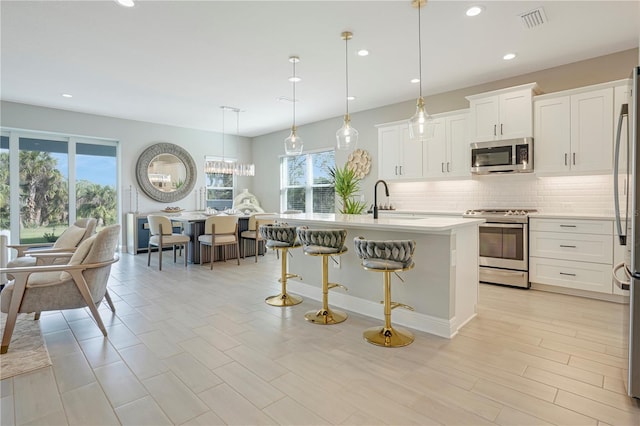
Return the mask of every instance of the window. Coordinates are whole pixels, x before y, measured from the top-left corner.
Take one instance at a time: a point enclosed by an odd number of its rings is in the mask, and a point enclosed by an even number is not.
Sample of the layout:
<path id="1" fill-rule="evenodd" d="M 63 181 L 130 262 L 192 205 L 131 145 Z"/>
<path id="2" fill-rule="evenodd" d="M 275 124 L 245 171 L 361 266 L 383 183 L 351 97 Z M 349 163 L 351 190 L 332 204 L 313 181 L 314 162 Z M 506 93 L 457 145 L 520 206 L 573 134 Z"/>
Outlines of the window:
<path id="1" fill-rule="evenodd" d="M 116 141 L 39 132 L 33 133 L 3 128 L 0 142 L 0 230 L 9 234 L 11 243 L 37 243 L 54 241 L 69 224 L 80 218 L 96 218 L 99 227 L 118 222 L 118 150 Z"/>
<path id="2" fill-rule="evenodd" d="M 235 180 L 233 174 L 213 173 L 205 173 L 206 185 L 206 207 L 214 208 L 217 210 L 224 210 L 232 208 L 233 205 Z M 217 161 L 222 159 L 213 157 L 206 157 L 204 161 Z"/>
<path id="3" fill-rule="evenodd" d="M 304 212 L 323 213 L 333 213 L 335 204 L 335 194 L 333 182 L 329 172 L 330 167 L 335 167 L 335 154 L 333 150 L 303 154 L 296 156 L 281 157 L 281 211 L 296 209 Z"/>

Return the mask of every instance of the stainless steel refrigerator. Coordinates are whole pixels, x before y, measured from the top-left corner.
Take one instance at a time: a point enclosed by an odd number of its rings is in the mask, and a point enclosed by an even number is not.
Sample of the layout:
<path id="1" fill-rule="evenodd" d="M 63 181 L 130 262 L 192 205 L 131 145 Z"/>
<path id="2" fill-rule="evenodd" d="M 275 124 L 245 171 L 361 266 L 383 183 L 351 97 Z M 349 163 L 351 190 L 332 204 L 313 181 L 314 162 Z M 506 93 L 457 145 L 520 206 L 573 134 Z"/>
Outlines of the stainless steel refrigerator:
<path id="1" fill-rule="evenodd" d="M 640 67 L 635 67 L 630 78 L 627 102 L 623 104 L 619 112 L 614 161 L 614 191 L 617 233 L 621 244 L 626 246 L 625 261 L 613 267 L 613 274 L 617 285 L 630 292 L 630 302 L 628 308 L 628 324 L 624 324 L 629 331 L 629 363 L 628 374 L 625 380 L 629 396 L 640 398 L 640 135 L 639 131 L 640 121 Z M 621 279 L 619 271 L 625 273 Z"/>

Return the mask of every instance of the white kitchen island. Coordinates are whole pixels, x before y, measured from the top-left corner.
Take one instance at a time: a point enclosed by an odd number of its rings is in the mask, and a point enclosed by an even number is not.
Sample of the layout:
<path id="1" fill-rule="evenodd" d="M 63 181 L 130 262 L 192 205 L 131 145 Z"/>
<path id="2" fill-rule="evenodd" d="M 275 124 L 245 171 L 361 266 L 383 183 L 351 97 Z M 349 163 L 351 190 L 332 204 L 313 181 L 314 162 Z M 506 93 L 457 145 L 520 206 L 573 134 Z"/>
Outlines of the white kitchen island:
<path id="1" fill-rule="evenodd" d="M 461 327 L 475 316 L 478 297 L 478 225 L 485 220 L 456 217 L 436 216 L 429 217 L 419 216 L 405 218 L 385 216 L 374 220 L 371 215 L 298 214 L 288 215 L 282 214 L 279 221 L 291 225 L 322 229 L 335 228 L 346 229 L 348 233 L 345 244 L 350 251 L 334 258 L 340 263 L 329 262 L 329 281 L 341 284 L 348 288 L 347 292 L 338 288 L 330 291 L 329 305 L 376 318 L 383 322 L 383 274 L 364 270 L 354 250 L 353 238 L 360 236 L 374 240 L 398 240 L 411 239 L 417 242 L 414 256 L 415 268 L 400 274 L 405 283 L 392 275 L 392 300 L 412 306 L 415 312 L 399 308 L 393 311 L 392 322 L 401 325 L 447 338 L 453 337 Z M 303 255 L 302 250 L 295 249 L 289 263 L 290 272 L 302 275 L 302 280 L 290 279 L 287 284 L 289 291 L 311 299 L 321 300 L 321 263 L 319 257 Z"/>

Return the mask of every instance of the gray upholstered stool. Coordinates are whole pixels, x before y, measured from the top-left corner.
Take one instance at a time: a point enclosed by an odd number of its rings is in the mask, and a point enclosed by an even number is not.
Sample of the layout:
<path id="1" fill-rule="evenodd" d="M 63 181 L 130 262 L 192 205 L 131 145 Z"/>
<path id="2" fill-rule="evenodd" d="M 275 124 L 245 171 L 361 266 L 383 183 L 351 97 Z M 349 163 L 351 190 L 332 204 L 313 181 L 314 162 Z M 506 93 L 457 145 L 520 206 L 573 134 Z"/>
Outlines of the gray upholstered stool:
<path id="1" fill-rule="evenodd" d="M 279 281 L 281 284 L 281 292 L 277 295 L 265 298 L 266 303 L 275 306 L 290 306 L 298 304 L 302 302 L 302 298 L 298 296 L 288 294 L 286 288 L 288 278 L 302 277 L 296 274 L 287 273 L 287 256 L 289 249 L 300 247 L 300 243 L 296 239 L 296 226 L 277 226 L 270 224 L 258 227 L 262 239 L 267 240 L 266 247 L 271 248 L 280 252 L 281 266 L 281 277 Z"/>
<path id="2" fill-rule="evenodd" d="M 329 309 L 328 304 L 328 290 L 336 287 L 347 288 L 342 285 L 328 282 L 328 261 L 329 257 L 343 254 L 348 250 L 344 245 L 347 233 L 345 229 L 312 229 L 298 228 L 297 234 L 300 241 L 303 245 L 303 250 L 306 255 L 315 256 L 322 256 L 322 280 L 323 302 L 322 309 L 315 311 L 310 311 L 305 314 L 305 319 L 316 324 L 334 324 L 342 322 L 347 319 L 347 314 L 343 312 Z"/>
<path id="3" fill-rule="evenodd" d="M 384 302 L 385 326 L 381 327 L 374 327 L 364 331 L 363 336 L 369 343 L 387 347 L 398 347 L 408 345 L 414 341 L 414 337 L 410 331 L 392 327 L 391 322 L 391 310 L 397 307 L 402 307 L 413 311 L 413 307 L 391 301 L 391 273 L 409 270 L 415 266 L 412 258 L 416 243 L 411 240 L 399 240 L 381 241 L 367 240 L 362 237 L 354 238 L 355 252 L 362 261 L 362 266 L 367 270 L 384 273 Z"/>

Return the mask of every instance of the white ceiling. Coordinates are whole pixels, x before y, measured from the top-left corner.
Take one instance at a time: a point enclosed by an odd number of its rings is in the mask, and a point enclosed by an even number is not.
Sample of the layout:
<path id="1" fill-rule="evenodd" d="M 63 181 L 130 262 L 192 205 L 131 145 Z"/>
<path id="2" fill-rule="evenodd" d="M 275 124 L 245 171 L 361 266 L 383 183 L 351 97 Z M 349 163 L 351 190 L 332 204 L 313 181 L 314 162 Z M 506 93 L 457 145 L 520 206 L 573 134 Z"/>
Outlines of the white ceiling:
<path id="1" fill-rule="evenodd" d="M 116 117 L 216 131 L 222 131 L 221 104 L 241 108 L 240 133 L 251 137 L 291 127 L 292 103 L 276 101 L 279 96 L 292 97 L 292 88 L 287 79 L 293 72 L 287 58 L 294 54 L 302 58 L 296 69 L 302 80 L 297 86 L 297 125 L 344 115 L 345 101 L 345 45 L 339 36 L 345 29 L 355 33 L 349 44 L 350 93 L 358 98 L 349 104 L 351 113 L 416 98 L 419 86 L 408 81 L 418 75 L 418 14 L 408 0 L 376 1 L 139 1 L 134 8 L 124 8 L 111 1 L 0 1 L 1 24 L 1 99 L 11 101 Z M 440 93 L 637 47 L 639 42 L 639 1 L 430 1 L 422 13 L 423 55 L 423 91 L 425 95 Z M 549 22 L 537 28 L 524 29 L 518 15 L 543 5 Z M 463 13 L 469 4 L 482 4 L 485 13 L 471 19 Z M 235 117 L 226 115 L 226 132 L 235 132 Z M 519 56 L 509 63 L 502 60 L 503 53 L 512 51 Z M 354 53 L 364 47 L 372 52 L 367 58 Z M 73 99 L 62 98 L 63 93 L 73 94 Z"/>

